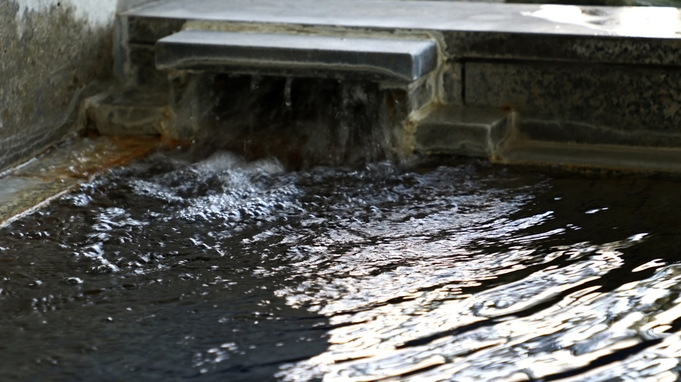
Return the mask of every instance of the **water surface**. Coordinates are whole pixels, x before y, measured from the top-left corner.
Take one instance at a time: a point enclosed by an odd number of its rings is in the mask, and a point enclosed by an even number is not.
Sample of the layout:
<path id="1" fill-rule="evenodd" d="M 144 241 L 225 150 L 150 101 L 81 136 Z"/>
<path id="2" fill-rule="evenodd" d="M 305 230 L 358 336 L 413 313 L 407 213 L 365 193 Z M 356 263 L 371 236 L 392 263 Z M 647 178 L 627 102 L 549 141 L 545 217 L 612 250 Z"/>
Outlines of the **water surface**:
<path id="1" fill-rule="evenodd" d="M 182 154 L 163 153 L 98 179 L 35 214 L 0 230 L 0 380 L 102 380 L 224 381 L 391 380 L 436 381 L 499 380 L 678 380 L 680 358 L 681 276 L 681 183 L 631 177 L 589 178 L 468 162 L 441 166 L 402 168 L 383 162 L 360 169 L 318 169 L 287 173 L 274 159 L 247 163 L 226 152 L 195 163 Z"/>

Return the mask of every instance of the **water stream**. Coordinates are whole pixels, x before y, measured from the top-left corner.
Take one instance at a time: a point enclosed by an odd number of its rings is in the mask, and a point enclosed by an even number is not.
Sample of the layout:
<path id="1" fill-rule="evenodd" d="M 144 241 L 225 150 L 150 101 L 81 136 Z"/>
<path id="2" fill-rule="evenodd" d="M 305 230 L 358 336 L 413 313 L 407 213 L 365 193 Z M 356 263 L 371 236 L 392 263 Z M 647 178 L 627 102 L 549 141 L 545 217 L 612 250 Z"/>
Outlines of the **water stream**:
<path id="1" fill-rule="evenodd" d="M 351 380 L 461 381 L 566 380 L 584 381 L 679 380 L 681 313 L 681 183 L 633 177 L 585 177 L 467 162 L 403 168 L 384 162 L 358 169 L 322 168 L 288 173 L 274 160 L 246 162 L 224 151 L 197 162 L 180 153 L 160 153 L 87 184 L 78 191 L 0 231 L 0 381 L 109 381 L 132 380 L 268 381 Z"/>

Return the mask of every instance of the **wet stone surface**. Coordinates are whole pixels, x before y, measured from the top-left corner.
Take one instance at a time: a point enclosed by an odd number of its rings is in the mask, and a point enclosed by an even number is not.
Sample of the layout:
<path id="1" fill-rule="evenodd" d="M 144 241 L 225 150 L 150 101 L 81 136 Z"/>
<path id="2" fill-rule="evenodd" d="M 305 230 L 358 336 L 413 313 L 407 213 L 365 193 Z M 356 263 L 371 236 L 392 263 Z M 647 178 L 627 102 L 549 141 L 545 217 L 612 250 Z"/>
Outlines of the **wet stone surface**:
<path id="1" fill-rule="evenodd" d="M 111 168 L 127 164 L 133 159 L 143 157 L 160 144 L 157 139 L 93 138 L 95 139 L 75 139 L 64 143 L 19 168 L 9 172 L 0 177 L 0 227 L 54 198 L 71 190 L 80 183 L 90 180 L 95 175 L 104 173 Z"/>
<path id="2" fill-rule="evenodd" d="M 495 154 L 500 146 L 508 136 L 512 127 L 510 112 L 499 109 L 464 107 L 442 107 L 432 111 L 424 120 L 419 121 L 416 136 L 416 144 L 419 151 L 428 154 L 439 154 L 460 155 L 474 157 L 489 157 Z"/>
<path id="3" fill-rule="evenodd" d="M 359 81 L 339 81 L 331 79 L 270 77 L 266 76 L 237 76 L 213 73 L 197 73 L 174 78 L 171 97 L 174 101 L 171 106 L 177 118 L 176 133 L 179 138 L 186 138 L 190 133 L 209 153 L 219 148 L 225 148 L 251 159 L 276 157 L 288 168 L 309 168 L 315 165 L 335 165 L 365 163 L 385 158 L 398 151 L 395 147 L 399 141 L 394 127 L 400 125 L 406 118 L 409 106 L 407 91 L 400 89 L 382 89 L 378 84 Z"/>
<path id="4" fill-rule="evenodd" d="M 348 379 L 370 380 L 396 376 L 401 380 L 445 379 L 454 381 L 576 378 L 582 381 L 609 380 L 623 375 L 639 380 L 649 377 L 672 380 L 678 378 L 680 356 L 681 224 L 680 183 L 630 177 L 604 178 L 546 174 L 475 163 L 452 163 L 447 166 L 401 168 L 384 162 L 357 169 L 320 168 L 288 173 L 275 161 L 246 162 L 229 153 L 217 152 L 207 159 L 189 160 L 198 154 L 177 152 L 160 154 L 89 183 L 42 210 L 0 230 L 0 347 L 0 380 L 180 380 L 223 381 Z"/>
<path id="5" fill-rule="evenodd" d="M 163 135 L 173 123 L 172 118 L 172 113 L 168 105 L 168 91 L 164 90 L 142 88 L 136 89 L 114 90 L 106 96 L 97 96 L 88 100 L 87 116 L 101 135 L 126 137 L 133 136 L 156 136 Z"/>

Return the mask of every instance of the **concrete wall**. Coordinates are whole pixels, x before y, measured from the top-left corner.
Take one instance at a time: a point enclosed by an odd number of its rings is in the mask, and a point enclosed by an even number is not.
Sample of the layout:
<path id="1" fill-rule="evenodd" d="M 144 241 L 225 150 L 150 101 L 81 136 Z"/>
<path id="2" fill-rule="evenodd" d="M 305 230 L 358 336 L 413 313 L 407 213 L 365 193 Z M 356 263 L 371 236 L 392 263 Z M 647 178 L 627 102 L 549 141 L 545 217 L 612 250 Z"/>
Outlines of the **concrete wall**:
<path id="1" fill-rule="evenodd" d="M 83 96 L 96 90 L 93 81 L 110 79 L 112 68 L 112 31 L 117 5 L 128 6 L 134 2 L 129 0 L 118 4 L 116 0 L 1 0 L 0 5 L 0 170 L 19 163 L 36 155 L 78 128 L 78 103 Z"/>
<path id="2" fill-rule="evenodd" d="M 118 0 L 117 11 L 121 12 L 136 7 L 149 3 L 155 2 L 166 1 L 164 0 Z"/>

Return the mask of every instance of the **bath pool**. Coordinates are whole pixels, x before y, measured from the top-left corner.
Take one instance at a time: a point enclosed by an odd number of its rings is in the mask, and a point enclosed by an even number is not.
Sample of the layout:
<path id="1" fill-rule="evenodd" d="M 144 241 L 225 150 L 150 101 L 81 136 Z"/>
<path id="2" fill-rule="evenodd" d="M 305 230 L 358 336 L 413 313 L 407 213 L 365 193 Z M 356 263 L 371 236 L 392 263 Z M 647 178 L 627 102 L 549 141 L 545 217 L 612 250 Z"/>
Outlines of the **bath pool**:
<path id="1" fill-rule="evenodd" d="M 322 168 L 286 173 L 276 161 L 244 162 L 227 152 L 196 162 L 181 152 L 160 153 L 82 186 L 80 190 L 0 230 L 0 380 L 60 381 L 179 380 L 223 381 L 394 380 L 644 380 L 678 380 L 681 318 L 681 183 L 633 177 L 592 177 L 531 171 L 473 162 L 404 168 L 381 162 L 359 170 Z"/>

